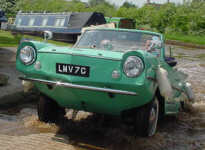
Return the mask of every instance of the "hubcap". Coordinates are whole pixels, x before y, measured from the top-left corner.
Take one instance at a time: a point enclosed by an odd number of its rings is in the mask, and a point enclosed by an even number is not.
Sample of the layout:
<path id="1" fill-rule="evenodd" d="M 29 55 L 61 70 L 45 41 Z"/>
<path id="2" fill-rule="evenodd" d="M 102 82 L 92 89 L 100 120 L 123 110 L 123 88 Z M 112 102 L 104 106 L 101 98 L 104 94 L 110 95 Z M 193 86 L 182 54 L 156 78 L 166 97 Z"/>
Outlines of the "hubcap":
<path id="1" fill-rule="evenodd" d="M 155 99 L 150 110 L 149 121 L 148 135 L 151 136 L 153 136 L 155 134 L 157 126 L 158 119 L 159 109 L 159 103 L 157 99 Z"/>

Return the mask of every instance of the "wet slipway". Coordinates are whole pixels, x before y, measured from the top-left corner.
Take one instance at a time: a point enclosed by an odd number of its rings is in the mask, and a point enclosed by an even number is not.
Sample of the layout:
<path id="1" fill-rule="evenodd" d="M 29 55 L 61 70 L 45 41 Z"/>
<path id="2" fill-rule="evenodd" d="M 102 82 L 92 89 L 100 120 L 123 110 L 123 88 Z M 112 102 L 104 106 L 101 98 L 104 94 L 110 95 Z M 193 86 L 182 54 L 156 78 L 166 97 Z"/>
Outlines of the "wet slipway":
<path id="1" fill-rule="evenodd" d="M 106 149 L 121 150 L 170 150 L 205 150 L 205 50 L 193 49 L 178 47 L 174 47 L 174 56 L 176 56 L 178 63 L 177 68 L 189 75 L 188 79 L 192 84 L 196 97 L 196 101 L 193 106 L 186 112 L 181 112 L 176 116 L 167 116 L 164 120 L 159 123 L 158 132 L 154 137 L 146 138 L 137 138 L 133 136 L 128 127 L 120 123 L 119 118 L 101 117 L 85 112 L 79 112 L 75 120 L 71 120 L 72 110 L 68 110 L 66 114 L 67 118 L 61 121 L 57 127 L 55 124 L 46 124 L 38 121 L 36 107 L 36 100 L 38 96 L 34 95 L 34 100 L 26 102 L 23 104 L 0 109 L 0 150 L 35 150 L 33 149 L 44 150 L 46 149 L 51 150 L 100 150 Z M 20 89 L 23 87 L 18 87 L 19 82 L 15 79 L 18 74 L 15 70 L 15 65 L 10 62 L 9 65 L 1 59 L 0 72 L 4 72 L 10 76 L 10 82 L 8 86 L 15 86 L 10 88 Z M 14 90 L 6 87 L 0 87 L 1 94 L 8 92 L 10 90 Z M 30 99 L 30 96 L 21 96 L 20 99 Z M 10 96 L 10 98 L 15 98 L 16 96 Z M 4 63 L 8 65 L 1 65 Z"/>

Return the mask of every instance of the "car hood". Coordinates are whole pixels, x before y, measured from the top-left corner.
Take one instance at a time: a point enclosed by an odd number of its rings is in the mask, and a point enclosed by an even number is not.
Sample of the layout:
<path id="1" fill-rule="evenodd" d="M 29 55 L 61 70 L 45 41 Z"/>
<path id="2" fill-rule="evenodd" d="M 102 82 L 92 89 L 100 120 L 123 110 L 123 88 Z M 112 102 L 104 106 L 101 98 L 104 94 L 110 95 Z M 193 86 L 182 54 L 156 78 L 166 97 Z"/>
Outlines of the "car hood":
<path id="1" fill-rule="evenodd" d="M 41 63 L 41 69 L 37 70 L 31 66 L 25 69 L 21 66 L 17 67 L 26 74 L 31 74 L 34 70 L 32 77 L 34 73 L 38 76 L 35 77 L 53 80 L 60 80 L 72 83 L 89 85 L 91 84 L 100 86 L 104 87 L 106 83 L 115 82 L 119 84 L 119 80 L 126 83 L 126 85 L 129 80 L 129 84 L 134 84 L 133 80 L 139 83 L 143 82 L 144 78 L 143 79 L 143 74 L 138 77 L 137 80 L 133 78 L 127 78 L 123 72 L 123 66 L 122 68 L 123 63 L 128 56 L 133 54 L 128 54 L 129 52 L 125 53 L 113 51 L 104 50 L 86 49 L 78 49 L 66 47 L 47 46 L 42 48 L 38 49 L 36 62 Z M 60 74 L 56 71 L 59 66 L 58 64 L 63 65 L 70 64 L 68 65 L 86 66 L 90 68 L 90 73 L 89 78 L 85 77 L 82 77 L 75 75 Z M 114 70 L 117 70 L 120 75 L 120 77 L 116 79 L 112 78 L 112 74 Z M 144 53 L 139 51 L 133 51 L 134 55 L 140 54 Z"/>
<path id="2" fill-rule="evenodd" d="M 64 54 L 80 56 L 84 56 L 100 58 L 115 60 L 121 60 L 124 54 L 124 53 L 116 51 L 103 50 L 89 49 L 81 49 L 65 47 L 60 47 L 48 46 L 50 47 L 46 47 L 38 50 L 39 53 L 49 53 Z"/>

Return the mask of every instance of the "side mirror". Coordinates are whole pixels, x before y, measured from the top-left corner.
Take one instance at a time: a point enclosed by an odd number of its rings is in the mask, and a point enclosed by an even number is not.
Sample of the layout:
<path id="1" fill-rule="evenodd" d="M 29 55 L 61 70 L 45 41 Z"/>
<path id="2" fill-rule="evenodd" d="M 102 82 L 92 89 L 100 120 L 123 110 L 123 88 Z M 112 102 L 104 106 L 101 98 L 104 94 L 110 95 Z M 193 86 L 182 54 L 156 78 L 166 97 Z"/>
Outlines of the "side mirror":
<path id="1" fill-rule="evenodd" d="M 165 60 L 168 65 L 172 67 L 176 66 L 177 64 L 177 62 L 175 58 L 173 57 L 165 57 Z"/>
<path id="2" fill-rule="evenodd" d="M 53 38 L 53 33 L 50 31 L 44 31 L 43 33 L 44 39 L 45 41 L 49 40 Z"/>

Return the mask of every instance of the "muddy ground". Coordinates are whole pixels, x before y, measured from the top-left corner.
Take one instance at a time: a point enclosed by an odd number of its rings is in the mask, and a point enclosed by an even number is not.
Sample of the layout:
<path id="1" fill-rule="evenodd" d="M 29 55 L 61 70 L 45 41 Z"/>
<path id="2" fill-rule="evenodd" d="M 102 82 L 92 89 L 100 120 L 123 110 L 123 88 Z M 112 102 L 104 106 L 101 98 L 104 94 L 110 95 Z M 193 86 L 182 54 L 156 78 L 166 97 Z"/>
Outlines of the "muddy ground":
<path id="1" fill-rule="evenodd" d="M 160 122 L 157 134 L 153 137 L 147 138 L 137 138 L 128 131 L 126 126 L 122 125 L 118 118 L 101 118 L 89 113 L 81 111 L 77 116 L 76 120 L 72 121 L 71 116 L 72 110 L 67 111 L 67 117 L 57 125 L 51 124 L 46 124 L 38 121 L 36 109 L 36 104 L 38 96 L 32 93 L 29 95 L 22 94 L 22 87 L 17 77 L 19 74 L 15 69 L 15 48 L 0 49 L 0 73 L 6 74 L 10 77 L 8 86 L 0 87 L 0 100 L 12 100 L 17 99 L 23 102 L 23 104 L 10 107 L 2 107 L 0 110 L 0 150 L 31 150 L 35 149 L 42 150 L 46 149 L 51 150 L 67 149 L 68 150 L 100 150 L 104 149 L 119 150 L 183 150 L 205 150 L 205 50 L 183 48 L 181 47 L 174 47 L 174 55 L 178 60 L 177 68 L 188 74 L 189 76 L 188 80 L 193 84 L 193 88 L 196 96 L 196 101 L 189 112 L 181 112 L 176 116 L 168 116 Z"/>

